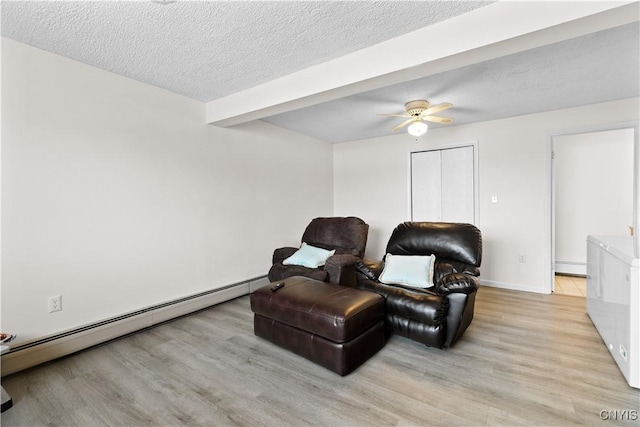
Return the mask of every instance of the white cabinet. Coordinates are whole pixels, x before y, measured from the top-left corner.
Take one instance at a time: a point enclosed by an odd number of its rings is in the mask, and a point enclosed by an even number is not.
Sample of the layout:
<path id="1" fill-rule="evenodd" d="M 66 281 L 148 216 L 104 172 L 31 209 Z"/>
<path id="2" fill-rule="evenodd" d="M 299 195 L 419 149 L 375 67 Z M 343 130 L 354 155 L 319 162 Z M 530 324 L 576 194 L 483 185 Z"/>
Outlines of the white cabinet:
<path id="1" fill-rule="evenodd" d="M 640 260 L 634 256 L 632 237 L 587 236 L 587 312 L 603 340 L 627 381 L 633 387 L 640 388 Z"/>

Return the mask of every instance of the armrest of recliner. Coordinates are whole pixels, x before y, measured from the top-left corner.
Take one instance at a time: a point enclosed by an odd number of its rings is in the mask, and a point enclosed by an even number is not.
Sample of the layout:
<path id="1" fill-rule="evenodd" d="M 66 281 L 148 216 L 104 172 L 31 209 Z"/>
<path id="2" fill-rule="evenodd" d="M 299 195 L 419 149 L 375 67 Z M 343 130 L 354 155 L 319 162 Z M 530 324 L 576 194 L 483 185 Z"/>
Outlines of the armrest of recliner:
<path id="1" fill-rule="evenodd" d="M 324 269 L 329 275 L 329 282 L 355 287 L 356 282 L 355 275 L 355 263 L 361 259 L 356 256 L 348 254 L 342 254 L 338 255 L 334 255 L 328 258 L 324 265 Z"/>
<path id="2" fill-rule="evenodd" d="M 470 294 L 477 291 L 479 283 L 479 279 L 475 276 L 463 273 L 453 273 L 443 276 L 435 285 L 438 295 L 444 296 L 453 293 L 459 293 Z"/>
<path id="3" fill-rule="evenodd" d="M 281 247 L 283 248 L 279 248 L 275 249 L 273 255 L 272 260 L 272 264 L 276 264 L 281 263 L 287 258 L 294 254 L 298 249 L 299 248 L 289 247 Z"/>
<path id="4" fill-rule="evenodd" d="M 356 270 L 370 280 L 377 281 L 384 268 L 384 263 L 381 261 L 375 261 L 367 259 L 359 259 L 355 264 Z"/>

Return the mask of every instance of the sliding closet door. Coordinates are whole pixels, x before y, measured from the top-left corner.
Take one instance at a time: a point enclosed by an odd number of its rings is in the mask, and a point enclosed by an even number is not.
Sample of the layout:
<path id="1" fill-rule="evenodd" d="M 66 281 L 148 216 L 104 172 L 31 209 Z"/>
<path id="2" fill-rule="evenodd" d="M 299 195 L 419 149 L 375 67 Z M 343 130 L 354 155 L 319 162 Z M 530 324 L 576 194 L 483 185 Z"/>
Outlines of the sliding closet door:
<path id="1" fill-rule="evenodd" d="M 411 208 L 413 221 L 433 221 L 475 223 L 475 162 L 474 155 L 475 147 L 471 146 L 411 153 Z"/>
<path id="2" fill-rule="evenodd" d="M 412 221 L 440 221 L 442 216 L 441 156 L 440 151 L 424 151 L 426 152 L 411 153 L 411 166 L 412 176 L 411 180 L 412 194 Z"/>

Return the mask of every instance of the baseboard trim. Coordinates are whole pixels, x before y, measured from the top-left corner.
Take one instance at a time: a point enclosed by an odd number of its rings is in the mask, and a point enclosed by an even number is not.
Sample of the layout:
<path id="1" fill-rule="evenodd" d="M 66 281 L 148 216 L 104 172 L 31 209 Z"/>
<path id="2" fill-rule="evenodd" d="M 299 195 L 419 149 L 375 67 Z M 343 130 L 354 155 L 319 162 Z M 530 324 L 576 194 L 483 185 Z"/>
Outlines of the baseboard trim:
<path id="1" fill-rule="evenodd" d="M 162 323 L 248 294 L 269 282 L 265 275 L 256 278 L 169 301 L 121 315 L 34 340 L 11 347 L 11 351 L 1 356 L 1 375 L 6 376 L 106 342 Z"/>
<path id="2" fill-rule="evenodd" d="M 586 263 L 573 262 L 567 261 L 562 261 L 556 260 L 554 264 L 554 270 L 556 274 L 564 274 L 578 276 L 586 276 L 587 267 Z"/>
<path id="3" fill-rule="evenodd" d="M 512 290 L 527 292 L 546 294 L 550 294 L 539 287 L 535 287 L 527 285 L 518 284 L 501 282 L 486 280 L 481 280 L 481 285 L 498 288 Z"/>

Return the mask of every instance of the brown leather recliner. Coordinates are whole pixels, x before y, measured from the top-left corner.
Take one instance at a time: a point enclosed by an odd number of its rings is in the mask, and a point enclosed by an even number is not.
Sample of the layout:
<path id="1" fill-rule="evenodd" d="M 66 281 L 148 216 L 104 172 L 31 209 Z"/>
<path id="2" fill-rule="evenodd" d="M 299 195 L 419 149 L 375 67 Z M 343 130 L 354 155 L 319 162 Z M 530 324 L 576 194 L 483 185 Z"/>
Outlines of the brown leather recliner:
<path id="1" fill-rule="evenodd" d="M 268 278 L 272 283 L 293 276 L 303 276 L 322 281 L 355 286 L 355 270 L 353 266 L 356 261 L 364 256 L 367 240 L 369 226 L 362 219 L 355 217 L 324 217 L 313 219 L 304 232 L 301 241 L 309 245 L 329 250 L 335 250 L 335 254 L 326 261 L 325 265 L 317 268 L 311 268 L 295 265 L 284 265 L 283 261 L 295 253 L 299 248 L 285 247 L 276 249 L 273 254 L 272 265 L 268 274 Z"/>
<path id="2" fill-rule="evenodd" d="M 480 230 L 470 224 L 426 222 L 405 222 L 395 228 L 387 244 L 386 253 L 394 255 L 435 255 L 434 286 L 426 289 L 421 289 L 381 283 L 378 279 L 384 268 L 384 262 L 365 260 L 356 262 L 358 288 L 376 292 L 385 298 L 386 315 L 385 321 L 388 334 L 395 333 L 436 348 L 450 347 L 459 339 L 472 321 L 482 254 L 482 240 Z"/>

